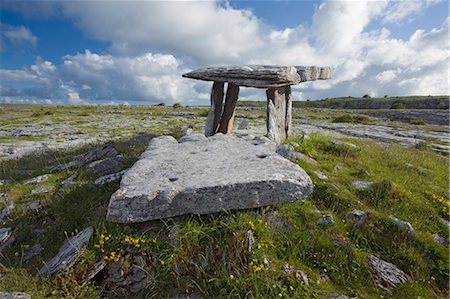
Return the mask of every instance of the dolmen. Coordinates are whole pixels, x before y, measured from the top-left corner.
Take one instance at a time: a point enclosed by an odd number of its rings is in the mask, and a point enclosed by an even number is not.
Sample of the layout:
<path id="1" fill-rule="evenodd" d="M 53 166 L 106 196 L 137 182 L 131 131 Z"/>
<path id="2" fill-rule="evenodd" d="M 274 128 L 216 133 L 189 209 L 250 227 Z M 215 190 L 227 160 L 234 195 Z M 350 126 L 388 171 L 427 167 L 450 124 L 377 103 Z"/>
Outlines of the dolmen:
<path id="1" fill-rule="evenodd" d="M 138 161 L 123 175 L 119 189 L 111 196 L 107 214 L 107 220 L 119 223 L 131 223 L 142 222 L 187 214 L 207 214 L 233 210 L 255 208 L 280 203 L 291 202 L 309 195 L 313 189 L 313 183 L 305 171 L 295 164 L 276 153 L 276 143 L 265 137 L 238 137 L 227 134 L 218 133 L 208 138 L 202 134 L 195 134 L 184 136 L 178 141 L 170 136 L 163 136 L 152 139 L 147 148 Z"/>
<path id="2" fill-rule="evenodd" d="M 322 80 L 331 79 L 334 69 L 329 67 L 303 66 L 246 65 L 243 66 L 230 66 L 208 67 L 189 72 L 182 75 L 184 77 L 194 79 L 214 82 L 212 88 L 210 101 L 211 105 L 207 120 L 205 127 L 205 136 L 212 136 L 218 132 L 226 134 L 232 132 L 236 104 L 238 99 L 240 86 L 259 88 L 266 89 L 267 103 L 267 116 L 266 120 L 267 132 L 267 137 L 277 143 L 281 143 L 284 140 L 289 137 L 292 131 L 292 101 L 291 86 L 309 81 Z M 228 84 L 224 102 L 224 84 Z"/>

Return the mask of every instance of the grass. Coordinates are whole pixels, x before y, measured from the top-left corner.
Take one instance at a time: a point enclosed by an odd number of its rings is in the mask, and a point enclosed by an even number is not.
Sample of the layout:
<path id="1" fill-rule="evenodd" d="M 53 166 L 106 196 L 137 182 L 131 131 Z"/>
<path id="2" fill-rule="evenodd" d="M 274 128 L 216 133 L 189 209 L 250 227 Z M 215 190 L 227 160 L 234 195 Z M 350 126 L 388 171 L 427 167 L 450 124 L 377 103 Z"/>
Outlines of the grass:
<path id="1" fill-rule="evenodd" d="M 138 298 L 166 298 L 181 293 L 199 293 L 205 298 L 329 298 L 332 293 L 369 298 L 448 298 L 449 263 L 448 248 L 436 242 L 431 235 L 438 233 L 445 238 L 449 237 L 448 228 L 441 219 L 448 218 L 448 159 L 432 152 L 426 147 L 420 149 L 381 144 L 372 141 L 355 139 L 332 139 L 326 136 L 313 134 L 308 138 L 295 137 L 287 141 L 300 151 L 318 161 L 317 166 L 300 160 L 299 165 L 310 175 L 315 185 L 314 192 L 308 197 L 292 203 L 254 209 L 221 213 L 214 215 L 188 215 L 141 224 L 126 225 L 110 223 L 104 220 L 110 195 L 120 186 L 117 182 L 98 187 L 94 185 L 94 177 L 81 168 L 62 172 L 53 172 L 49 181 L 37 186 L 22 186 L 21 182 L 31 177 L 50 172 L 52 166 L 71 161 L 76 156 L 89 150 L 92 145 L 68 151 L 50 152 L 40 156 L 31 156 L 0 163 L 0 178 L 11 178 L 14 182 L 0 187 L 0 192 L 8 191 L 10 199 L 16 203 L 16 209 L 4 227 L 14 227 L 17 241 L 13 247 L 3 251 L 0 257 L 0 291 L 25 291 L 35 298 L 122 298 L 130 295 L 107 287 L 104 281 L 98 279 L 82 287 L 82 278 L 100 257 L 105 257 L 111 264 L 118 256 L 127 259 L 126 265 L 131 266 L 130 254 L 140 254 L 152 261 L 145 268 L 152 276 L 144 290 L 134 296 Z M 82 257 L 71 270 L 41 282 L 36 276 L 36 269 L 55 254 L 66 237 L 93 225 L 95 233 Z M 410 279 L 391 293 L 382 291 L 373 283 L 366 257 L 371 254 L 394 264 L 407 273 Z M 137 159 L 145 148 L 145 142 L 137 138 L 128 137 L 112 142 L 121 155 Z M 345 221 L 347 213 L 355 209 L 368 211 L 368 221 L 361 227 L 353 227 Z M 26 245 L 32 245 L 41 243 L 45 248 L 42 255 L 28 265 L 21 262 Z M 170 117 L 170 127 L 142 131 L 146 134 L 171 133 L 177 137 L 184 123 Z M 309 285 L 282 271 L 286 263 L 306 273 L 309 279 Z M 389 219 L 391 215 L 411 223 L 415 232 L 412 236 L 403 232 Z M 44 207 L 40 213 L 23 211 L 22 204 L 34 199 L 40 199 Z M 375 182 L 372 190 L 356 190 L 351 184 L 355 179 Z M 28 195 L 32 189 L 42 185 L 54 186 L 55 192 L 45 195 Z M 74 173 L 78 173 L 75 185 L 65 190 L 59 188 L 60 182 Z M 336 223 L 322 227 L 316 223 L 322 214 L 331 214 Z M 250 252 L 245 238 L 250 230 L 254 236 L 253 248 Z M 45 228 L 44 236 L 30 237 L 34 228 Z M 321 181 L 315 174 L 316 170 L 324 173 L 330 178 Z M 35 170 L 32 175 L 15 173 L 17 169 Z M 126 107 L 122 112 L 126 115 L 133 115 L 134 111 Z M 78 111 L 74 113 L 95 115 L 96 111 Z M 62 113 L 55 108 L 53 116 Z M 138 117 L 150 117 L 139 112 Z M 197 114 L 204 114 L 204 110 L 197 110 Z"/>
<path id="2" fill-rule="evenodd" d="M 355 114 L 344 114 L 342 115 L 337 117 L 332 120 L 332 122 L 341 123 L 339 122 L 352 123 L 357 123 L 368 124 L 372 122 L 372 120 L 369 116 L 365 115 Z"/>

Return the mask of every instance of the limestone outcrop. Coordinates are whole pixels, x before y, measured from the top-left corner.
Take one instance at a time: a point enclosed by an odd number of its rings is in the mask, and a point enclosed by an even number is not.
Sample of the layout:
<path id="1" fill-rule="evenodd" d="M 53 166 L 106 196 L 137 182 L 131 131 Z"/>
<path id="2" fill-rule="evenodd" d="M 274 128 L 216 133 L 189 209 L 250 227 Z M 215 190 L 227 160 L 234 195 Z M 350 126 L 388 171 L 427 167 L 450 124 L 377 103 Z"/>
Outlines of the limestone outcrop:
<path id="1" fill-rule="evenodd" d="M 308 195 L 313 189 L 312 181 L 303 169 L 276 153 L 274 144 L 254 142 L 234 136 L 218 134 L 208 138 L 193 133 L 179 142 L 170 136 L 163 136 L 153 139 L 139 160 L 123 176 L 120 187 L 111 197 L 108 209 L 107 219 L 114 222 L 125 223 L 141 222 L 186 214 L 206 214 L 230 210 L 254 208 L 278 203 L 291 202 Z"/>

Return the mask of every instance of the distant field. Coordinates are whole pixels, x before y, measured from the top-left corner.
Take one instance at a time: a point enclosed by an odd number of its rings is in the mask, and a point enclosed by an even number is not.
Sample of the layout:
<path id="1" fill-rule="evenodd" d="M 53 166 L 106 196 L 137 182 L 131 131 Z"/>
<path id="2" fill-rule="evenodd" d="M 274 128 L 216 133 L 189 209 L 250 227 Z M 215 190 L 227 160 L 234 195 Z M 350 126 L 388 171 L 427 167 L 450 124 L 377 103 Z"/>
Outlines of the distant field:
<path id="1" fill-rule="evenodd" d="M 407 97 L 391 97 L 381 98 L 359 97 L 351 97 L 329 98 L 313 101 L 294 101 L 293 106 L 297 108 L 315 108 L 360 109 L 449 109 L 449 96 L 409 96 Z M 260 107 L 267 105 L 262 101 L 239 101 L 237 105 L 241 106 Z"/>

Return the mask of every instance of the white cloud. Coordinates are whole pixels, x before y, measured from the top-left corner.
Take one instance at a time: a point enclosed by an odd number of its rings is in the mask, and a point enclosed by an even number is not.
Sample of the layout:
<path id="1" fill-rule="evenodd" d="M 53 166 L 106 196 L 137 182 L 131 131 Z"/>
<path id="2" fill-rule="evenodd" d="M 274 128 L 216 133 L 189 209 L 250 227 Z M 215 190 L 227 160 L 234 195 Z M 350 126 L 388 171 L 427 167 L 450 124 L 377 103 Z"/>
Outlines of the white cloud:
<path id="1" fill-rule="evenodd" d="M 2 23 L 0 23 L 0 27 L 1 35 L 5 38 L 9 40 L 13 43 L 17 45 L 19 45 L 23 43 L 28 43 L 32 45 L 32 46 L 36 46 L 36 45 L 38 41 L 37 37 L 33 35 L 31 31 L 27 28 L 23 26 L 12 26 L 8 24 Z"/>
<path id="2" fill-rule="evenodd" d="M 385 23 L 400 23 L 404 21 L 410 22 L 416 15 L 420 14 L 424 11 L 426 7 L 437 4 L 443 0 L 399 0 L 393 2 L 388 9 L 384 16 L 382 20 Z"/>
<path id="3" fill-rule="evenodd" d="M 169 103 L 180 102 L 187 104 L 208 104 L 210 84 L 182 78 L 181 74 L 193 68 L 209 65 L 228 64 L 260 64 L 311 65 L 332 66 L 336 68 L 334 79 L 303 84 L 294 88 L 294 96 L 311 99 L 325 97 L 368 94 L 378 95 L 444 94 L 448 92 L 448 61 L 449 57 L 448 34 L 449 18 L 440 27 L 428 31 L 417 29 L 408 40 L 392 38 L 387 24 L 413 17 L 419 13 L 413 4 L 402 16 L 398 11 L 405 2 L 369 1 L 331 1 L 323 3 L 316 9 L 311 27 L 301 26 L 276 30 L 266 25 L 249 11 L 235 9 L 226 4 L 214 2 L 173 2 L 151 1 L 133 3 L 92 1 L 72 2 L 56 2 L 59 11 L 72 20 L 89 37 L 110 42 L 110 54 L 98 54 L 90 51 L 64 56 L 62 64 L 54 65 L 47 61 L 39 60 L 27 70 L 0 70 L 0 77 L 12 82 L 27 81 L 37 85 L 20 90 L 12 88 L 0 90 L 3 96 L 23 95 L 63 98 L 69 101 L 135 102 L 139 100 L 149 103 L 165 102 Z M 248 89 L 242 89 L 242 99 L 264 99 L 264 94 Z M 384 22 L 384 27 L 368 30 L 369 23 Z M 421 1 L 420 6 L 425 7 L 434 3 Z"/>

